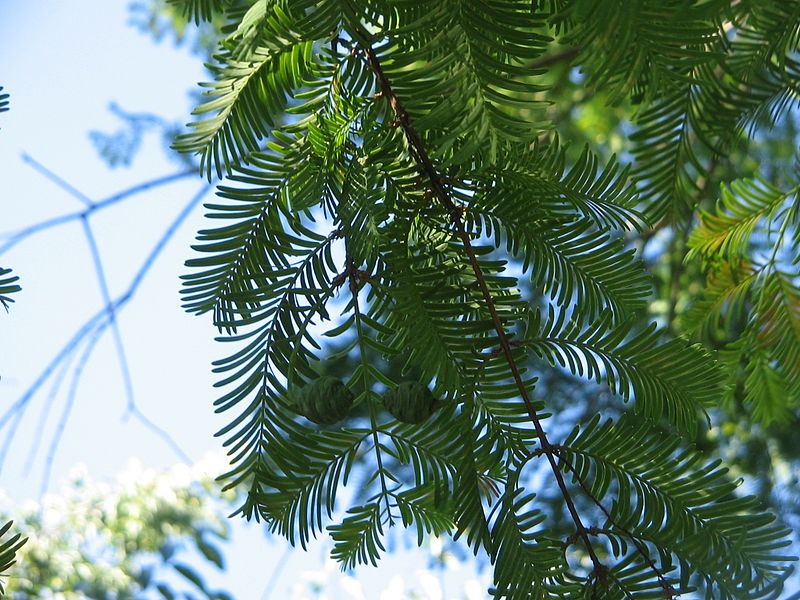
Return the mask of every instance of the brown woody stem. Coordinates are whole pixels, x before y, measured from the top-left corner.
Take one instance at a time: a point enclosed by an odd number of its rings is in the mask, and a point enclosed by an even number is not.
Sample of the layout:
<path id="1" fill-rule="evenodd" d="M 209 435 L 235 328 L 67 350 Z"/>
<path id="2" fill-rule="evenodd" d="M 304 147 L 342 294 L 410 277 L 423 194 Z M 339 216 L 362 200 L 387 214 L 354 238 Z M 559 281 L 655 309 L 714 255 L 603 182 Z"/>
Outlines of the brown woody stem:
<path id="1" fill-rule="evenodd" d="M 650 556 L 645 545 L 628 529 L 618 524 L 599 499 L 595 497 L 572 464 L 564 458 L 563 463 L 573 475 L 575 479 L 588 498 L 600 509 L 607 519 L 610 524 L 629 538 L 633 545 L 656 576 L 665 593 L 665 598 L 673 598 L 675 593 L 674 589 L 667 581 L 664 575 Z M 613 533 L 613 530 L 597 530 L 599 534 L 601 532 L 608 534 Z M 559 452 L 563 448 L 558 448 Z"/>
<path id="2" fill-rule="evenodd" d="M 450 197 L 434 164 L 427 152 L 417 131 L 413 128 L 408 114 L 393 89 L 381 66 L 379 59 L 371 46 L 365 43 L 363 49 L 371 70 L 375 73 L 380 90 L 380 96 L 386 100 L 394 113 L 398 125 L 402 128 L 414 159 L 429 181 L 431 191 L 449 215 L 466 252 L 493 323 L 503 353 L 536 432 L 542 451 L 546 455 L 571 517 L 592 561 L 595 571 L 601 571 L 604 567 L 594 551 L 586 529 L 583 524 L 556 460 L 554 447 L 549 441 L 523 381 L 520 371 L 513 354 L 510 342 L 499 316 L 481 268 L 471 244 L 471 240 L 462 220 L 462 212 Z"/>

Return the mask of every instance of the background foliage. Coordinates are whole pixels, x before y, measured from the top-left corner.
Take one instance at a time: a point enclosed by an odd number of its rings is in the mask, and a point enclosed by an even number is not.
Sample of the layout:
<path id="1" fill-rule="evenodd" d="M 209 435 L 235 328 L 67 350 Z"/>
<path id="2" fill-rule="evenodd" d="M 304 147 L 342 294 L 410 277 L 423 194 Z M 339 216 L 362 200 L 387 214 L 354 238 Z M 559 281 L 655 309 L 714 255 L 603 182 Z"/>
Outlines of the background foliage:
<path id="1" fill-rule="evenodd" d="M 222 514 L 234 504 L 235 494 L 221 494 L 208 473 L 212 465 L 206 463 L 190 468 L 182 464 L 168 472 L 157 473 L 132 464 L 113 485 L 92 481 L 85 471 L 76 470 L 60 493 L 47 495 L 40 505 L 31 503 L 14 511 L 17 526 L 27 532 L 30 541 L 18 552 L 18 562 L 8 576 L 6 593 L 9 599 L 22 600 L 48 597 L 100 599 L 147 598 L 187 598 L 221 600 L 232 598 L 226 592 L 209 588 L 198 569 L 202 567 L 225 568 L 220 544 L 228 538 L 228 526 Z"/>

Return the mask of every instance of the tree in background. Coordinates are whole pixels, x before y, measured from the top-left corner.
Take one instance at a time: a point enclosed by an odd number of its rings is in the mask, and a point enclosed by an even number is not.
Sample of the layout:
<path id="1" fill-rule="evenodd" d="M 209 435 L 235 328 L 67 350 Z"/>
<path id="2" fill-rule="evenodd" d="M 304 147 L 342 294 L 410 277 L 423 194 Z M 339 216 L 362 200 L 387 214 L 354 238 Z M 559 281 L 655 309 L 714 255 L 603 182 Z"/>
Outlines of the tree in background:
<path id="1" fill-rule="evenodd" d="M 85 598 L 94 600 L 136 598 L 186 598 L 224 600 L 232 598 L 226 592 L 210 589 L 198 571 L 211 565 L 223 570 L 223 557 L 219 544 L 228 538 L 228 527 L 222 515 L 231 510 L 235 502 L 235 493 L 221 494 L 208 471 L 220 467 L 216 464 L 179 465 L 168 472 L 158 473 L 133 464 L 113 485 L 93 482 L 85 472 L 77 471 L 59 495 L 47 495 L 42 502 L 13 510 L 18 525 L 31 539 L 18 553 L 18 562 L 8 574 L 6 594 L 11 600 L 26 600 L 46 597 Z"/>

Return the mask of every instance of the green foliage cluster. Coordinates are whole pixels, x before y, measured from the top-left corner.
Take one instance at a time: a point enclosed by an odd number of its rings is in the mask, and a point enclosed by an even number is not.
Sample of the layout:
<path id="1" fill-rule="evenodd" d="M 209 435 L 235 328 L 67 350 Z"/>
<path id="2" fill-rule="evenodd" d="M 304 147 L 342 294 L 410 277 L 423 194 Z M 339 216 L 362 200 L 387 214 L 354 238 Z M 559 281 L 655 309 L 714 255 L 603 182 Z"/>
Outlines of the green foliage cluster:
<path id="1" fill-rule="evenodd" d="M 9 304 L 15 300 L 8 295 L 18 291 L 22 288 L 16 283 L 19 279 L 18 276 L 11 275 L 11 269 L 0 267 L 0 303 L 7 311 Z M 5 93 L 0 93 L 0 112 L 8 111 L 9 99 L 9 94 Z M 0 92 L 4 88 L 0 85 Z"/>
<path id="2" fill-rule="evenodd" d="M 14 302 L 14 299 L 10 297 L 10 294 L 20 291 L 20 286 L 16 283 L 19 279 L 17 275 L 12 275 L 12 270 L 7 268 L 0 267 L 0 303 L 7 311 L 10 303 Z"/>
<path id="3" fill-rule="evenodd" d="M 745 403 L 750 405 L 753 419 L 763 423 L 792 420 L 792 410 L 800 401 L 800 289 L 797 276 L 798 248 L 800 236 L 797 193 L 800 188 L 797 184 L 781 189 L 762 179 L 740 179 L 723 188 L 719 204 L 714 211 L 701 211 L 699 223 L 688 240 L 692 256 L 699 255 L 705 263 L 710 276 L 702 299 L 685 316 L 685 327 L 691 331 L 700 331 L 706 339 L 714 340 L 720 347 L 720 355 L 729 376 L 728 396 L 735 394 L 739 382 L 743 390 Z"/>
<path id="4" fill-rule="evenodd" d="M 15 564 L 17 553 L 27 540 L 27 538 L 21 538 L 21 534 L 15 533 L 9 539 L 4 539 L 0 545 L 0 576 L 6 576 L 10 567 Z M 13 521 L 7 521 L 0 529 L 0 540 L 6 535 L 13 525 Z M 5 589 L 2 581 L 0 581 L 0 597 L 4 597 L 5 593 Z"/>
<path id="5" fill-rule="evenodd" d="M 12 600 L 26 600 L 47 597 L 102 599 L 162 598 L 168 600 L 179 598 L 230 600 L 229 593 L 209 588 L 199 571 L 198 562 L 221 569 L 225 566 L 219 543 L 227 539 L 228 527 L 220 514 L 234 504 L 236 496 L 230 493 L 220 496 L 218 488 L 199 465 L 195 471 L 181 464 L 170 472 L 157 473 L 133 467 L 120 475 L 119 481 L 112 485 L 94 482 L 84 473 L 76 473 L 60 495 L 49 494 L 40 505 L 32 504 L 14 510 L 17 526 L 29 536 L 29 541 L 22 549 L 16 544 L 18 562 L 8 574 L 7 597 Z M 17 540 L 13 537 L 0 550 Z"/>
<path id="6" fill-rule="evenodd" d="M 800 3 L 794 1 L 576 0 L 262 0 L 246 3 L 218 0 L 182 0 L 187 16 L 227 21 L 197 119 L 176 147 L 199 155 L 205 176 L 225 178 L 207 214 L 215 226 L 200 232 L 183 291 L 187 311 L 211 315 L 231 353 L 214 364 L 224 390 L 216 409 L 232 416 L 220 433 L 232 459 L 227 484 L 249 490 L 241 510 L 300 545 L 327 529 L 342 567 L 377 561 L 393 524 L 461 538 L 494 564 L 494 596 L 508 598 L 670 598 L 698 587 L 707 598 L 773 598 L 779 595 L 792 558 L 783 554 L 788 531 L 750 497 L 739 497 L 727 469 L 689 445 L 709 411 L 741 398 L 761 424 L 786 419 L 797 408 L 800 373 L 800 305 L 796 182 L 781 186 L 753 177 L 726 185 L 717 208 L 702 207 L 714 170 L 744 135 L 784 118 L 796 103 Z M 671 231 L 675 255 L 709 274 L 706 289 L 672 332 L 642 322 L 651 291 L 647 267 L 628 249 L 626 238 L 648 239 L 662 230 Z M 563 74 L 619 109 L 629 128 L 630 165 L 559 135 Z M 537 393 L 536 360 L 601 383 L 633 408 L 618 419 L 581 421 L 568 436 L 560 435 L 552 400 Z M 319 378 L 332 354 L 327 338 L 356 359 L 346 383 L 356 396 L 353 416 L 341 426 L 318 428 L 293 411 L 290 396 Z M 428 385 L 444 406 L 420 424 L 400 423 L 382 410 L 379 394 L 406 379 Z M 569 520 L 568 534 L 532 487 L 533 475 L 547 470 Z M 368 475 L 344 514 L 337 502 L 357 463 Z"/>

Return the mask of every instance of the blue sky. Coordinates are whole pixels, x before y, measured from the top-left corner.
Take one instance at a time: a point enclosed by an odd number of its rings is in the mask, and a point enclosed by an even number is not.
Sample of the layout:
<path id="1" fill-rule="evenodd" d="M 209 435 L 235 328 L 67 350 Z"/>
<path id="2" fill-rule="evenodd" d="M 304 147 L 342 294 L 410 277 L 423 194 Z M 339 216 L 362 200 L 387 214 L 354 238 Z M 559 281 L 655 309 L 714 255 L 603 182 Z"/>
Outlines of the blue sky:
<path id="1" fill-rule="evenodd" d="M 6 174 L 0 185 L 3 206 L 0 233 L 12 232 L 42 220 L 83 209 L 83 203 L 53 183 L 22 157 L 26 155 L 96 202 L 139 182 L 179 171 L 180 167 L 166 158 L 155 135 L 148 138 L 131 168 L 108 169 L 89 140 L 89 130 L 113 131 L 122 125 L 108 108 L 112 101 L 133 112 L 155 112 L 169 119 L 184 120 L 191 106 L 187 93 L 204 74 L 199 61 L 165 43 L 158 45 L 126 23 L 128 18 L 125 3 L 83 2 L 76 14 L 75 5 L 13 2 L 3 4 L 0 20 L 7 61 L 0 75 L 5 91 L 11 94 L 11 109 L 0 122 L 0 161 Z M 170 428 L 178 443 L 191 458 L 215 447 L 210 435 L 216 426 L 206 409 L 212 394 L 207 366 L 214 352 L 207 323 L 182 314 L 178 307 L 178 275 L 203 209 L 197 209 L 179 229 L 118 321 L 129 360 L 137 406 L 164 428 L 191 410 L 193 428 Z M 12 311 L 1 321 L 0 404 L 5 407 L 23 393 L 84 320 L 103 307 L 102 290 L 95 275 L 89 241 L 79 220 L 29 236 L 0 257 L 20 276 L 23 288 Z M 153 466 L 168 465 L 179 457 L 135 420 L 123 424 L 127 401 L 112 336 L 103 336 L 81 377 L 79 393 L 54 464 L 54 477 L 79 460 L 92 459 L 92 470 L 98 474 L 115 473 L 134 453 Z M 160 188 L 92 215 L 89 221 L 107 278 L 109 294 L 114 297 L 122 293 L 160 235 L 202 183 L 196 179 Z M 62 397 L 57 397 L 43 424 L 40 416 L 48 395 L 46 386 L 32 401 L 2 472 L 3 483 L 17 494 L 32 495 L 38 491 L 47 448 L 42 448 L 31 469 L 25 468 L 30 436 L 44 424 L 45 442 L 55 430 Z M 86 400 L 102 396 L 102 403 Z"/>
<path id="2" fill-rule="evenodd" d="M 122 124 L 109 108 L 112 101 L 128 112 L 153 112 L 170 121 L 186 122 L 193 104 L 188 93 L 206 76 L 199 60 L 166 40 L 159 44 L 129 25 L 128 3 L 93 0 L 71 3 L 7 0 L 0 4 L 0 39 L 3 45 L 0 84 L 11 97 L 11 111 L 0 115 L 0 249 L 18 231 L 45 220 L 83 210 L 88 202 L 99 202 L 131 186 L 182 170 L 164 154 L 158 135 L 147 136 L 131 167 L 111 169 L 100 159 L 88 136 L 91 129 L 112 133 Z M 23 287 L 9 313 L 0 316 L 0 419 L 21 398 L 82 324 L 105 305 L 90 251 L 93 237 L 112 299 L 125 292 L 155 243 L 203 185 L 198 177 L 154 189 L 91 215 L 88 220 L 91 238 L 79 219 L 24 238 L 0 255 L 0 265 L 13 268 Z M 0 470 L 0 486 L 15 503 L 40 496 L 43 480 L 53 490 L 75 464 L 86 463 L 93 478 L 110 479 L 136 457 L 148 467 L 167 468 L 182 458 L 139 420 L 127 417 L 129 401 L 112 331 L 104 332 L 78 378 L 72 361 L 55 395 L 48 382 L 28 402 Z M 208 364 L 220 354 L 208 319 L 187 315 L 179 308 L 179 279 L 195 231 L 202 226 L 202 209 L 198 205 L 177 229 L 118 318 L 137 409 L 170 434 L 192 462 L 220 449 L 214 434 L 228 417 L 214 416 L 211 404 L 216 395 Z M 286 547 L 281 541 L 265 542 L 259 531 L 236 526 L 233 545 L 227 549 L 229 574 L 209 582 L 235 592 L 240 599 L 260 598 L 274 563 Z M 437 600 L 436 585 L 417 571 L 425 566 L 425 556 L 401 550 L 377 569 L 359 570 L 368 598 L 393 599 L 401 579 Z M 309 556 L 294 553 L 274 592 L 280 598 L 312 568 L 329 586 L 329 598 L 345 598 L 352 582 L 324 565 L 325 546 L 320 544 Z M 73 382 L 78 386 L 48 478 L 46 468 L 51 441 L 57 436 Z M 450 597 L 458 597 L 470 572 L 454 567 L 448 576 Z M 42 167 L 86 196 L 82 201 L 42 174 Z M 11 432 L 11 421 L 0 432 L 0 450 Z"/>

